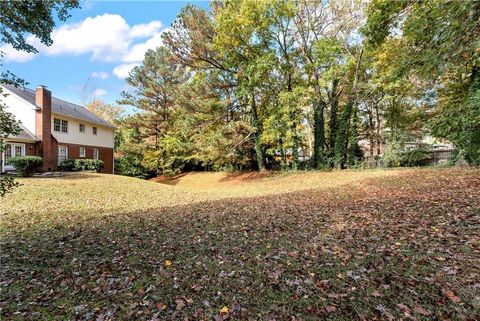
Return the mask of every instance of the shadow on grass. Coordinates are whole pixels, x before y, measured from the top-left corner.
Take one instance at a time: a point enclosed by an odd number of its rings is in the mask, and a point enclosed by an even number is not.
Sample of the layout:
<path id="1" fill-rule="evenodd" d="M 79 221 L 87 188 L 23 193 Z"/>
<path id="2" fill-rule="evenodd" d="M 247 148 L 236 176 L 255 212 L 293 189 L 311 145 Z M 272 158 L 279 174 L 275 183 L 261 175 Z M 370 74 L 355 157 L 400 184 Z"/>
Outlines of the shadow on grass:
<path id="1" fill-rule="evenodd" d="M 479 182 L 444 176 L 445 185 L 438 186 L 437 177 L 425 177 L 415 185 L 408 176 L 400 183 L 394 178 L 372 180 L 364 187 L 322 191 L 310 190 L 271 196 L 240 198 L 153 209 L 146 212 L 102 213 L 95 217 L 80 211 L 65 213 L 73 219 L 66 222 L 53 222 L 48 228 L 40 226 L 23 230 L 20 223 L 4 233 L 1 246 L 2 276 L 2 320 L 72 319 L 85 320 L 107 319 L 124 320 L 195 320 L 210 319 L 224 306 L 229 306 L 231 319 L 258 320 L 289 320 L 292 316 L 304 320 L 330 319 L 334 320 L 383 319 L 391 314 L 398 318 L 420 306 L 428 311 L 428 316 L 416 313 L 418 318 L 438 319 L 466 317 L 473 320 L 478 312 L 478 268 L 480 261 L 471 241 L 479 231 L 477 217 L 471 214 L 480 207 L 480 186 Z M 449 289 L 461 297 L 461 303 L 454 303 L 442 293 L 442 289 Z"/>

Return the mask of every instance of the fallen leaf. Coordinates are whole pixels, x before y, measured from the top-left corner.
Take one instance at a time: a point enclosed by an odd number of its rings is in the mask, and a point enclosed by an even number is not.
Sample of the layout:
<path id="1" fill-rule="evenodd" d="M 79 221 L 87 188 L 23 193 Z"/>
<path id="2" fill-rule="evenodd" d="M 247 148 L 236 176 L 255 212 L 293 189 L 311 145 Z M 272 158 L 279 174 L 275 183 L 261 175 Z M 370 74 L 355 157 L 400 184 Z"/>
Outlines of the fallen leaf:
<path id="1" fill-rule="evenodd" d="M 336 306 L 330 305 L 329 305 L 325 307 L 325 310 L 329 313 L 335 312 L 336 310 Z"/>
<path id="2" fill-rule="evenodd" d="M 172 261 L 167 259 L 167 260 L 164 261 L 165 265 L 166 266 L 170 266 L 172 263 Z"/>
<path id="3" fill-rule="evenodd" d="M 457 303 L 461 302 L 461 299 L 457 296 L 450 290 L 444 289 L 442 289 L 442 293 L 449 298 L 452 302 Z"/>
<path id="4" fill-rule="evenodd" d="M 181 311 L 185 306 L 186 305 L 184 301 L 181 299 L 177 299 L 175 300 L 176 304 L 176 309 L 177 311 Z"/>
<path id="5" fill-rule="evenodd" d="M 372 296 L 377 297 L 383 297 L 383 294 L 378 291 L 375 291 L 371 293 Z"/>
<path id="6" fill-rule="evenodd" d="M 418 306 L 414 308 L 413 311 L 417 313 L 422 315 L 427 316 L 431 314 L 431 312 L 420 306 Z"/>
<path id="7" fill-rule="evenodd" d="M 222 314 L 228 314 L 229 312 L 229 311 L 228 307 L 225 306 L 223 307 L 218 311 Z"/>

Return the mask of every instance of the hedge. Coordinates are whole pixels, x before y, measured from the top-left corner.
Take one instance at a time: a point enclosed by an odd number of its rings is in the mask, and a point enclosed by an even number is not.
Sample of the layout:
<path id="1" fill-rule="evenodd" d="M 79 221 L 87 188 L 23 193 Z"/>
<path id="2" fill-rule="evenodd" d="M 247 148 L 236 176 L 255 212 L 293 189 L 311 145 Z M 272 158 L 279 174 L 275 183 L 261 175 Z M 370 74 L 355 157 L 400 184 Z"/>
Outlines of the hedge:
<path id="1" fill-rule="evenodd" d="M 88 159 L 67 159 L 62 161 L 59 165 L 59 169 L 65 171 L 94 171 L 98 172 L 104 167 L 104 163 L 102 160 Z"/>
<path id="2" fill-rule="evenodd" d="M 14 166 L 17 173 L 24 177 L 32 176 L 35 172 L 37 170 L 42 166 L 43 161 L 41 157 L 35 156 L 18 156 L 16 157 L 10 158 L 8 161 Z"/>

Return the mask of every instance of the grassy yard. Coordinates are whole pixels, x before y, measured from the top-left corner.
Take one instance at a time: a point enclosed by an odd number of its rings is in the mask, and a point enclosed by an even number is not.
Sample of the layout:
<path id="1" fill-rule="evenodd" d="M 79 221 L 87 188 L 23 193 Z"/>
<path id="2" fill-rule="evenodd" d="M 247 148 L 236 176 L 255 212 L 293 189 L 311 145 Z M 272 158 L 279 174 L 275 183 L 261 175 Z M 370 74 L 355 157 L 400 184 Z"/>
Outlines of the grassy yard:
<path id="1" fill-rule="evenodd" d="M 22 186 L 0 201 L 1 273 L 1 320 L 245 320 L 479 320 L 480 313 L 480 169 L 407 169 L 402 170 L 283 174 L 248 174 L 196 173 L 156 182 L 109 175 L 85 174 L 53 179 L 20 179 Z"/>

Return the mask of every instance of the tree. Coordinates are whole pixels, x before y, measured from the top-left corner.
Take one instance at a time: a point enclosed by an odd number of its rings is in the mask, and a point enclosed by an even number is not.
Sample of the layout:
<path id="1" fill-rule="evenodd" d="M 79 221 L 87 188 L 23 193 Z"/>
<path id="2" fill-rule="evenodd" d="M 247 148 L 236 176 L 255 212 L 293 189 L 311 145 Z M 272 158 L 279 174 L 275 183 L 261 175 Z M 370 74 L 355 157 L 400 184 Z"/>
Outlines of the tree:
<path id="1" fill-rule="evenodd" d="M 480 32 L 480 1 L 439 1 L 435 2 L 415 1 L 401 1 L 395 2 L 378 0 L 372 2 L 368 8 L 368 19 L 363 31 L 368 38 L 369 45 L 380 50 L 389 50 L 388 44 L 394 41 L 401 41 L 404 54 L 396 62 L 397 75 L 400 79 L 409 73 L 414 73 L 421 79 L 430 83 L 424 92 L 426 108 L 431 108 L 431 117 L 430 126 L 433 133 L 440 137 L 446 138 L 465 151 L 466 158 L 473 164 L 480 163 L 480 149 L 479 140 L 480 124 L 478 117 L 480 106 L 478 102 L 478 80 L 480 76 L 480 52 L 478 48 L 478 36 Z"/>
<path id="2" fill-rule="evenodd" d="M 0 155 L 5 151 L 4 139 L 9 136 L 18 134 L 20 129 L 16 121 L 14 115 L 6 111 L 6 107 L 4 103 L 0 100 Z M 6 177 L 0 176 L 0 197 L 2 197 L 14 187 L 18 185 L 14 181 L 12 177 Z M 0 87 L 0 95 L 2 95 L 2 91 Z"/>
<path id="3" fill-rule="evenodd" d="M 102 118 L 106 120 L 115 125 L 119 123 L 122 119 L 125 109 L 121 107 L 105 103 L 100 100 L 93 100 L 92 102 L 88 103 L 85 107 L 90 111 Z"/>
<path id="4" fill-rule="evenodd" d="M 40 40 L 44 45 L 49 46 L 52 44 L 51 34 L 56 25 L 55 17 L 60 21 L 66 21 L 70 16 L 69 11 L 80 6 L 77 0 L 68 1 L 54 0 L 28 1 L 20 1 L 6 0 L 0 2 L 0 35 L 2 43 L 12 46 L 14 49 L 30 53 L 36 53 L 39 51 L 28 42 L 27 34 L 33 36 Z M 8 70 L 0 74 L 0 82 L 7 82 L 15 84 L 24 83 L 24 80 L 18 78 Z M 1 59 L 2 58 L 4 53 L 0 52 Z M 2 66 L 1 60 L 0 58 L 0 66 Z"/>

